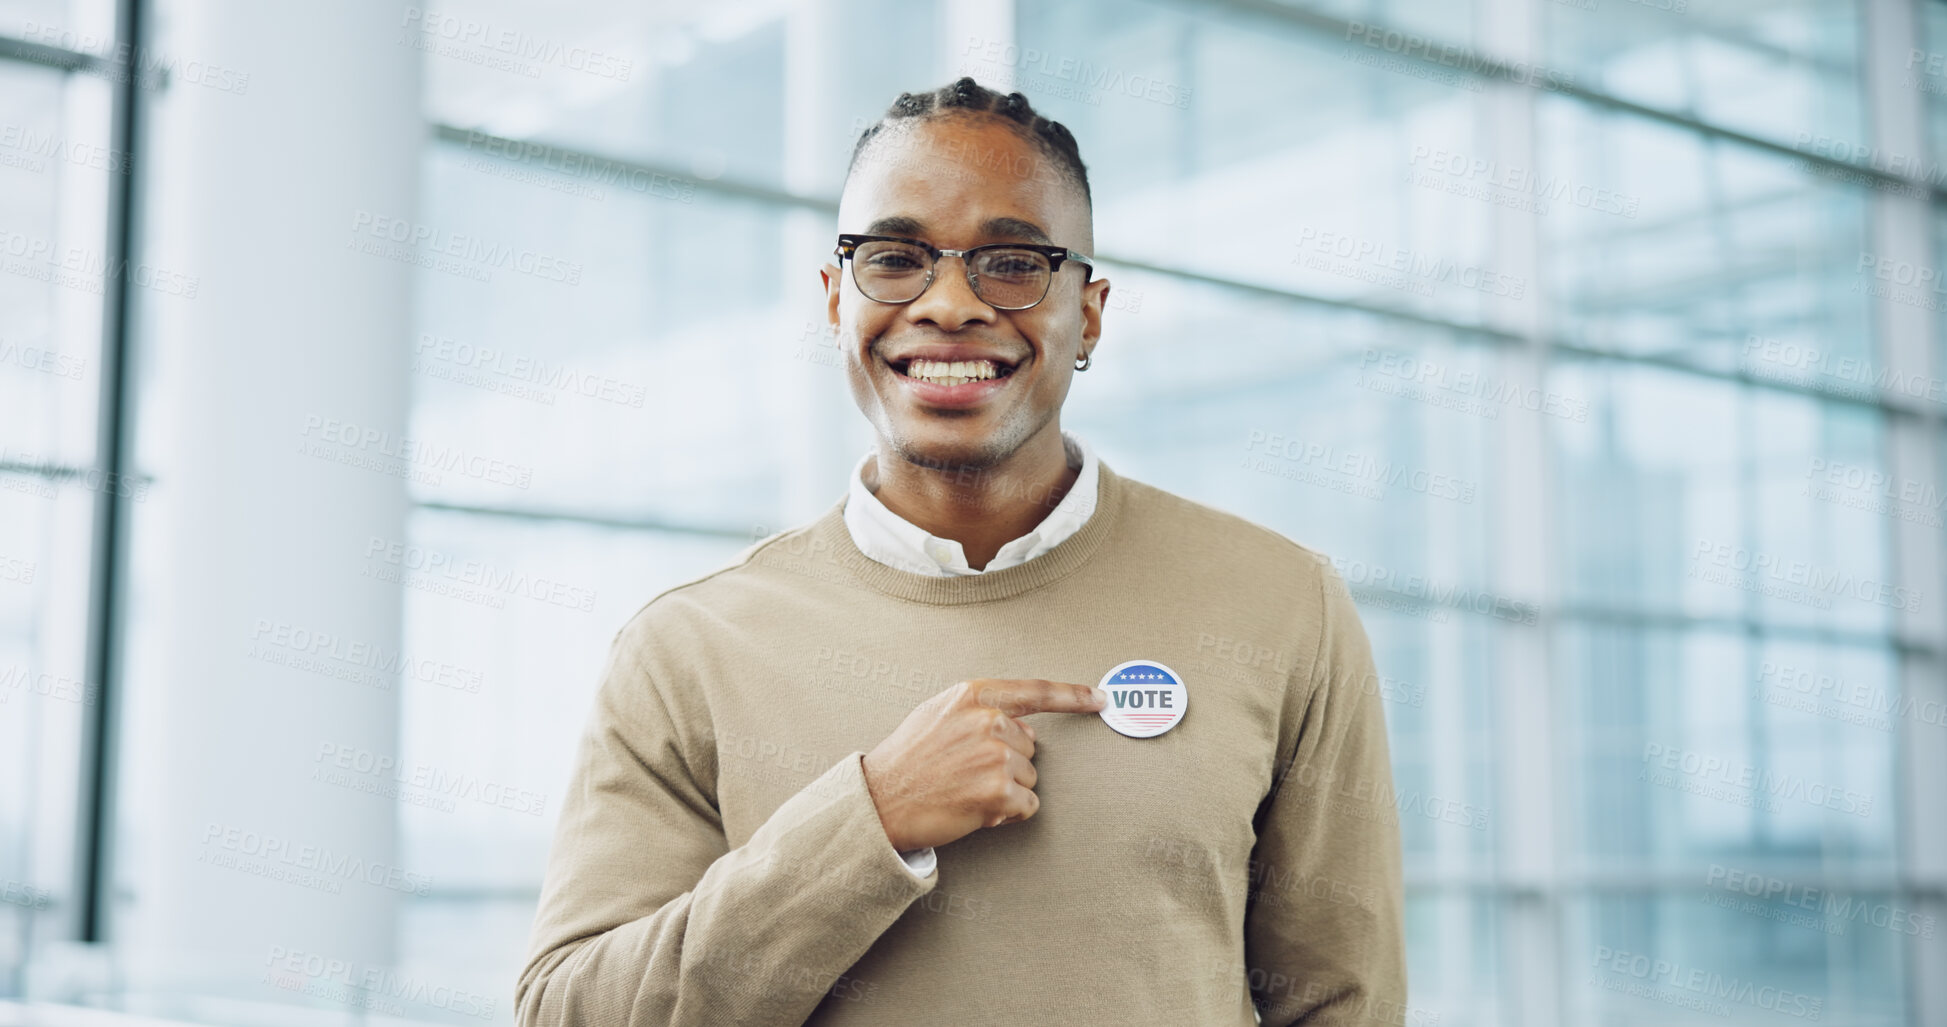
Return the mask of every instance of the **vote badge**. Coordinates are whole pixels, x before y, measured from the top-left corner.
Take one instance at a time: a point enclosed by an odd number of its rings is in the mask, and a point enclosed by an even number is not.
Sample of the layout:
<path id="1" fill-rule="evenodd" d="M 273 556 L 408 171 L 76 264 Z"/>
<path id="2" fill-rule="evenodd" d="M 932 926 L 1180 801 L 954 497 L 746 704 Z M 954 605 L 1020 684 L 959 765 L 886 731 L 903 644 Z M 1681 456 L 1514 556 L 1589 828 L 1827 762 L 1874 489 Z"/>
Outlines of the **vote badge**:
<path id="1" fill-rule="evenodd" d="M 1140 738 L 1157 736 L 1173 728 L 1183 717 L 1187 708 L 1187 692 L 1179 675 L 1154 660 L 1131 660 L 1113 667 L 1102 679 L 1099 686 L 1108 695 L 1108 703 L 1099 715 L 1114 730 L 1126 736 Z"/>

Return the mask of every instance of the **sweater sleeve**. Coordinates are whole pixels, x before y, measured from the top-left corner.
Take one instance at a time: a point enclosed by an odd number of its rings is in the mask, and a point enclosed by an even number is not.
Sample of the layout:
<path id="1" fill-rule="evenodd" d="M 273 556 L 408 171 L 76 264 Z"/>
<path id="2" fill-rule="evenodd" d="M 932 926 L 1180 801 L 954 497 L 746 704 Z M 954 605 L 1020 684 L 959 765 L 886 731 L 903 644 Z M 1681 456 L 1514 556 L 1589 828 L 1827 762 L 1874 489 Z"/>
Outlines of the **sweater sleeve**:
<path id="1" fill-rule="evenodd" d="M 579 1025 L 801 1024 L 829 994 L 841 1000 L 863 998 L 876 983 L 848 980 L 846 972 L 913 901 L 935 887 L 937 875 L 918 877 L 891 846 L 865 784 L 862 752 L 852 752 L 779 806 L 742 846 L 729 848 L 713 792 L 716 767 L 713 733 L 672 713 L 657 687 L 617 638 L 563 803 L 515 1004 L 519 1027 Z"/>
<path id="2" fill-rule="evenodd" d="M 1265 1027 L 1293 1025 L 1393 1025 L 1404 1022 L 1406 995 L 1401 848 L 1382 703 L 1369 643 L 1343 580 L 1325 563 L 1322 576 L 1323 610 L 1316 654 L 1309 678 L 1293 677 L 1286 707 L 1297 712 L 1297 737 L 1258 813 L 1245 929 L 1249 986 Z"/>

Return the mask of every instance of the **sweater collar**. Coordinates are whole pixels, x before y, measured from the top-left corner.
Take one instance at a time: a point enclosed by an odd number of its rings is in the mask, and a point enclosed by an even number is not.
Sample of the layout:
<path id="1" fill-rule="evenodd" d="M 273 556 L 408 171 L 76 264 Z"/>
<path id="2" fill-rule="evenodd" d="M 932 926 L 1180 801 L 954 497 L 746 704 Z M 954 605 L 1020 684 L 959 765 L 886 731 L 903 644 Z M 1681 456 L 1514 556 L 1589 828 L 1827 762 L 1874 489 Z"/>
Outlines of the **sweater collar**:
<path id="1" fill-rule="evenodd" d="M 848 532 L 863 553 L 877 562 L 936 577 L 987 573 L 1030 560 L 1050 551 L 1081 527 L 1092 516 L 1098 500 L 1098 460 L 1092 449 L 1078 436 L 1064 429 L 1061 433 L 1068 466 L 1078 470 L 1077 479 L 1039 524 L 1002 546 L 985 569 L 972 569 L 967 563 L 960 541 L 939 537 L 892 512 L 864 483 L 864 469 L 876 460 L 874 451 L 865 452 L 853 469 L 843 515 Z"/>
<path id="2" fill-rule="evenodd" d="M 806 529 L 812 552 L 829 553 L 845 574 L 860 584 L 893 597 L 933 605 L 956 605 L 1002 600 L 1050 584 L 1081 568 L 1113 532 L 1122 515 L 1125 493 L 1122 479 L 1098 458 L 1096 508 L 1081 527 L 1053 548 L 1024 563 L 974 575 L 940 577 L 921 574 L 880 563 L 865 555 L 851 536 L 844 519 L 845 497 L 840 499 Z"/>

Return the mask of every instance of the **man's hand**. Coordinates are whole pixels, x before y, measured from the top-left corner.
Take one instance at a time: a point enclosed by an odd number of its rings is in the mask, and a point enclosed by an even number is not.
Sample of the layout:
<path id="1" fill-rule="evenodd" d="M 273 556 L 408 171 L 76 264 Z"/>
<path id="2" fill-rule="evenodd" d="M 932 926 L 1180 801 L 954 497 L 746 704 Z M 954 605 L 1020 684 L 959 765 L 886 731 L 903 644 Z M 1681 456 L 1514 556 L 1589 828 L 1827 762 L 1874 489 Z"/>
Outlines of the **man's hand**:
<path id="1" fill-rule="evenodd" d="M 865 778 L 882 823 L 895 850 L 905 851 L 945 844 L 979 829 L 1027 819 L 1037 812 L 1034 730 L 1017 718 L 1036 712 L 1097 713 L 1106 705 L 1106 695 L 1090 686 L 1033 679 L 975 679 L 955 684 L 919 705 L 893 732 L 864 757 Z"/>

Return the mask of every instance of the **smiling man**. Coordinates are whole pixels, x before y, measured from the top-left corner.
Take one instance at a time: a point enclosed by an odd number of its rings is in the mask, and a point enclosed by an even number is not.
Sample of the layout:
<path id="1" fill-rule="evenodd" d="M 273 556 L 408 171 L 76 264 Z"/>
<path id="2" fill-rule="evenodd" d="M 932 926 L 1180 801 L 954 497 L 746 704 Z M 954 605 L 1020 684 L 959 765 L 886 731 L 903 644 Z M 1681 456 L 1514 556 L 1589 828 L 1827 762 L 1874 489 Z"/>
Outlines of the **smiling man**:
<path id="1" fill-rule="evenodd" d="M 820 270 L 854 398 L 878 434 L 839 501 L 813 522 L 756 543 L 719 571 L 656 595 L 617 635 L 564 803 L 516 1005 L 521 1024 L 1397 1024 L 1406 1022 L 1400 856 L 1383 715 L 1367 640 L 1344 585 L 1320 555 L 1259 526 L 1116 473 L 1059 422 L 1074 375 L 1092 364 L 1110 283 L 1094 275 L 1090 193 L 1074 137 L 1027 104 L 964 79 L 930 94 L 904 95 L 858 142 L 840 206 L 836 260 Z"/>

